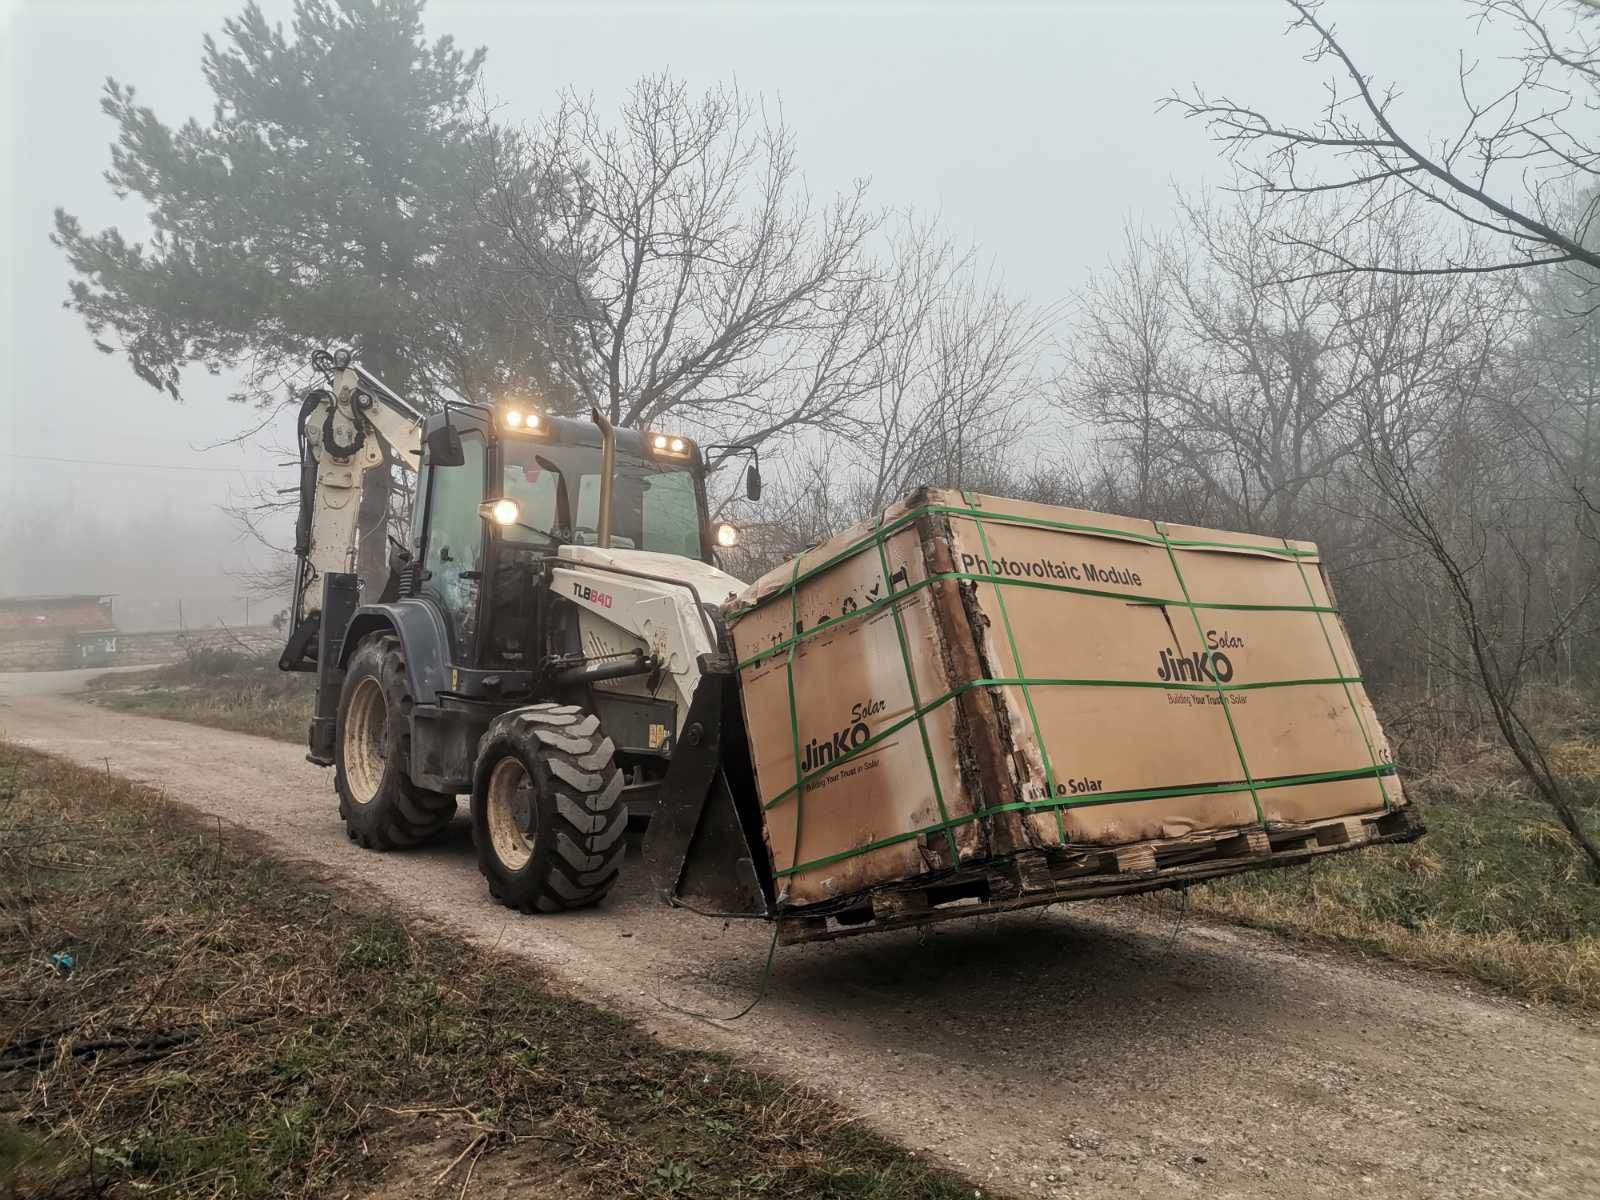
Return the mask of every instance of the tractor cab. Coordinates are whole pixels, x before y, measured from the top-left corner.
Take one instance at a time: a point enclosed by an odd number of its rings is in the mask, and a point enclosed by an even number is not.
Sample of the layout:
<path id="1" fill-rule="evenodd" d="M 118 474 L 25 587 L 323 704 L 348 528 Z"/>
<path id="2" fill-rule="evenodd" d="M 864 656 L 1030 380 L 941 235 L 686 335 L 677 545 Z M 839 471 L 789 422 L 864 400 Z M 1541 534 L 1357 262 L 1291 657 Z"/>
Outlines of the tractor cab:
<path id="1" fill-rule="evenodd" d="M 672 434 L 604 429 L 592 422 L 509 408 L 467 406 L 425 420 L 422 456 L 398 594 L 421 596 L 436 605 L 448 626 L 453 662 L 462 667 L 529 669 L 541 637 L 534 594 L 562 547 L 594 547 L 713 563 L 713 547 L 731 547 L 738 536 L 730 524 L 713 525 L 707 513 L 703 458 L 694 441 Z"/>
<path id="2" fill-rule="evenodd" d="M 611 888 L 620 867 L 624 832 L 652 830 L 645 857 L 673 894 L 687 886 L 741 912 L 770 901 L 771 881 L 760 877 L 758 815 L 732 798 L 751 796 L 733 662 L 720 614 L 722 602 L 745 586 L 713 561 L 738 539 L 732 526 L 709 519 L 703 453 L 693 440 L 671 432 L 616 430 L 598 411 L 585 421 L 510 406 L 460 405 L 425 416 L 348 358 L 324 361 L 329 383 L 308 393 L 299 417 L 302 472 L 294 632 L 279 665 L 318 673 L 308 759 L 333 768 L 341 815 L 351 839 L 378 850 L 415 845 L 438 836 L 468 793 L 480 865 L 495 896 L 513 907 L 550 911 L 593 904 Z M 364 586 L 356 570 L 367 477 L 387 473 L 394 462 L 417 469 L 407 532 L 393 544 L 388 583 Z M 758 497 L 759 477 L 752 460 L 745 494 Z"/>
<path id="3" fill-rule="evenodd" d="M 670 757 L 700 673 L 673 641 L 678 632 L 718 646 L 715 609 L 740 583 L 713 565 L 714 552 L 736 543 L 734 526 L 708 519 L 702 453 L 692 440 L 673 434 L 612 429 L 603 424 L 516 409 L 473 407 L 427 418 L 409 540 L 396 600 L 419 599 L 440 614 L 455 691 L 499 704 L 553 696 L 578 704 L 599 716 L 625 761 L 653 775 Z M 685 632 L 672 627 L 686 619 L 694 626 Z"/>

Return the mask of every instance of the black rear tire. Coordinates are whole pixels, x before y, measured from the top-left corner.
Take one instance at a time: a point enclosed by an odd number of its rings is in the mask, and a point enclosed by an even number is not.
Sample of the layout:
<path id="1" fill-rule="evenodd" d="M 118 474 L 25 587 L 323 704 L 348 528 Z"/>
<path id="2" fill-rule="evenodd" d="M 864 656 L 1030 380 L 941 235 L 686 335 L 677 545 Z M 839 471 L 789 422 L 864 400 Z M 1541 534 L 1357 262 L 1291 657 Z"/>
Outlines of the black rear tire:
<path id="1" fill-rule="evenodd" d="M 598 719 L 577 706 L 542 703 L 506 712 L 493 721 L 480 741 L 471 806 L 473 832 L 480 866 L 494 899 L 522 912 L 553 912 L 584 907 L 598 903 L 615 883 L 624 853 L 628 811 L 622 799 L 623 779 L 611 740 L 602 734 Z"/>
<path id="2" fill-rule="evenodd" d="M 350 838 L 365 848 L 383 851 L 413 847 L 434 839 L 445 830 L 457 810 L 455 796 L 420 788 L 410 779 L 410 716 L 413 703 L 400 641 L 393 633 L 372 633 L 362 640 L 350 658 L 340 696 L 335 743 L 335 779 L 340 814 Z"/>

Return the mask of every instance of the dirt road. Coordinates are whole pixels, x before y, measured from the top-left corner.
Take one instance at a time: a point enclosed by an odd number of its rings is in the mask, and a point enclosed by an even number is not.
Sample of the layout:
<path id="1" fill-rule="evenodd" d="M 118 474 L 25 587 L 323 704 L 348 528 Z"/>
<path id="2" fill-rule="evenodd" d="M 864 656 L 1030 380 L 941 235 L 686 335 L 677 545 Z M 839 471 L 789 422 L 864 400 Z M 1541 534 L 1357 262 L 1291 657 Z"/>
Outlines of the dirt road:
<path id="1" fill-rule="evenodd" d="M 148 782 L 191 805 L 272 837 L 287 856 L 310 861 L 477 939 L 541 962 L 575 989 L 638 1016 L 669 1040 L 724 1049 L 828 1092 L 893 1136 L 1015 1194 L 1084 1197 L 1600 1197 L 1600 1030 L 1576 1019 L 1484 995 L 1453 982 L 1295 948 L 1269 937 L 1189 921 L 1180 926 L 1114 905 L 1089 905 L 778 951 L 769 997 L 747 1018 L 725 1026 L 678 1015 L 661 1002 L 715 1014 L 739 1010 L 753 993 L 771 936 L 763 925 L 702 919 L 626 895 L 597 911 L 545 920 L 514 915 L 488 902 L 461 819 L 443 847 L 402 855 L 361 852 L 342 836 L 328 774 L 305 763 L 297 746 L 95 709 L 63 697 L 79 677 L 0 676 L 0 735 Z"/>

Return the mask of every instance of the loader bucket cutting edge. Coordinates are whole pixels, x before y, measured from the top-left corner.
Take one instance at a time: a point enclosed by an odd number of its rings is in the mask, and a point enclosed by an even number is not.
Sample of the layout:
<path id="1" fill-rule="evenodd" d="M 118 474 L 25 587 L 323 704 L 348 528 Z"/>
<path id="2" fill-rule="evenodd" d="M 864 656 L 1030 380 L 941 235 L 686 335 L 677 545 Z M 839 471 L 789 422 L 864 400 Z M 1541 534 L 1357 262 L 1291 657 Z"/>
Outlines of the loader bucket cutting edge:
<path id="1" fill-rule="evenodd" d="M 660 787 L 658 808 L 643 839 L 642 863 L 652 894 L 665 901 L 717 915 L 773 918 L 775 889 L 764 838 L 735 675 L 705 675 L 688 712 L 678 747 Z"/>

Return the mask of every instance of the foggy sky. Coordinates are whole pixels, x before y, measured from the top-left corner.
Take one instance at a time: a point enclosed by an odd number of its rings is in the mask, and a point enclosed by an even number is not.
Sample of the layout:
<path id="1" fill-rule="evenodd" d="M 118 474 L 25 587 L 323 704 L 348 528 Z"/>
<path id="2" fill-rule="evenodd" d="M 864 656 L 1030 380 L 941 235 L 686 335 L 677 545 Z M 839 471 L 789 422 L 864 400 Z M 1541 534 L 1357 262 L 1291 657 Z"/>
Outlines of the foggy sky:
<path id="1" fill-rule="evenodd" d="M 668 69 L 699 87 L 730 79 L 779 100 L 799 140 L 799 161 L 813 191 L 822 195 L 869 176 L 875 203 L 939 213 L 950 231 L 992 255 L 1012 292 L 1043 302 L 1069 298 L 1113 251 L 1125 218 L 1168 224 L 1174 183 L 1189 189 L 1227 176 L 1200 126 L 1154 109 L 1162 93 L 1194 83 L 1310 118 L 1328 68 L 1300 62 L 1306 39 L 1284 40 L 1287 9 L 1275 0 L 1031 4 L 539 4 L 502 0 L 432 0 L 427 32 L 489 49 L 484 82 L 505 116 L 535 117 L 567 85 L 611 103 L 641 74 Z M 79 318 L 61 308 L 69 271 L 47 239 L 57 204 L 78 215 L 89 230 L 116 224 L 132 237 L 144 229 L 137 200 L 117 202 L 102 179 L 114 127 L 97 108 L 105 76 L 132 84 L 168 125 L 210 114 L 211 97 L 200 72 L 201 37 L 243 4 L 216 0 L 0 0 L 5 115 L 0 130 L 8 286 L 2 295 L 4 391 L 0 414 L 0 594 L 66 590 L 122 591 L 150 611 L 187 594 L 191 619 L 241 618 L 243 584 L 233 575 L 265 557 L 219 510 L 255 482 L 293 483 L 283 450 L 293 431 L 277 429 L 279 449 L 212 445 L 254 423 L 252 412 L 224 402 L 228 384 L 191 370 L 181 406 L 139 382 L 123 360 L 96 353 Z M 1490 59 L 1509 43 L 1474 37 L 1468 9 L 1456 0 L 1330 1 L 1325 12 L 1378 80 L 1404 79 L 1403 119 L 1442 136 L 1458 122 L 1456 49 Z M 263 0 L 269 18 L 289 20 L 289 0 Z"/>

